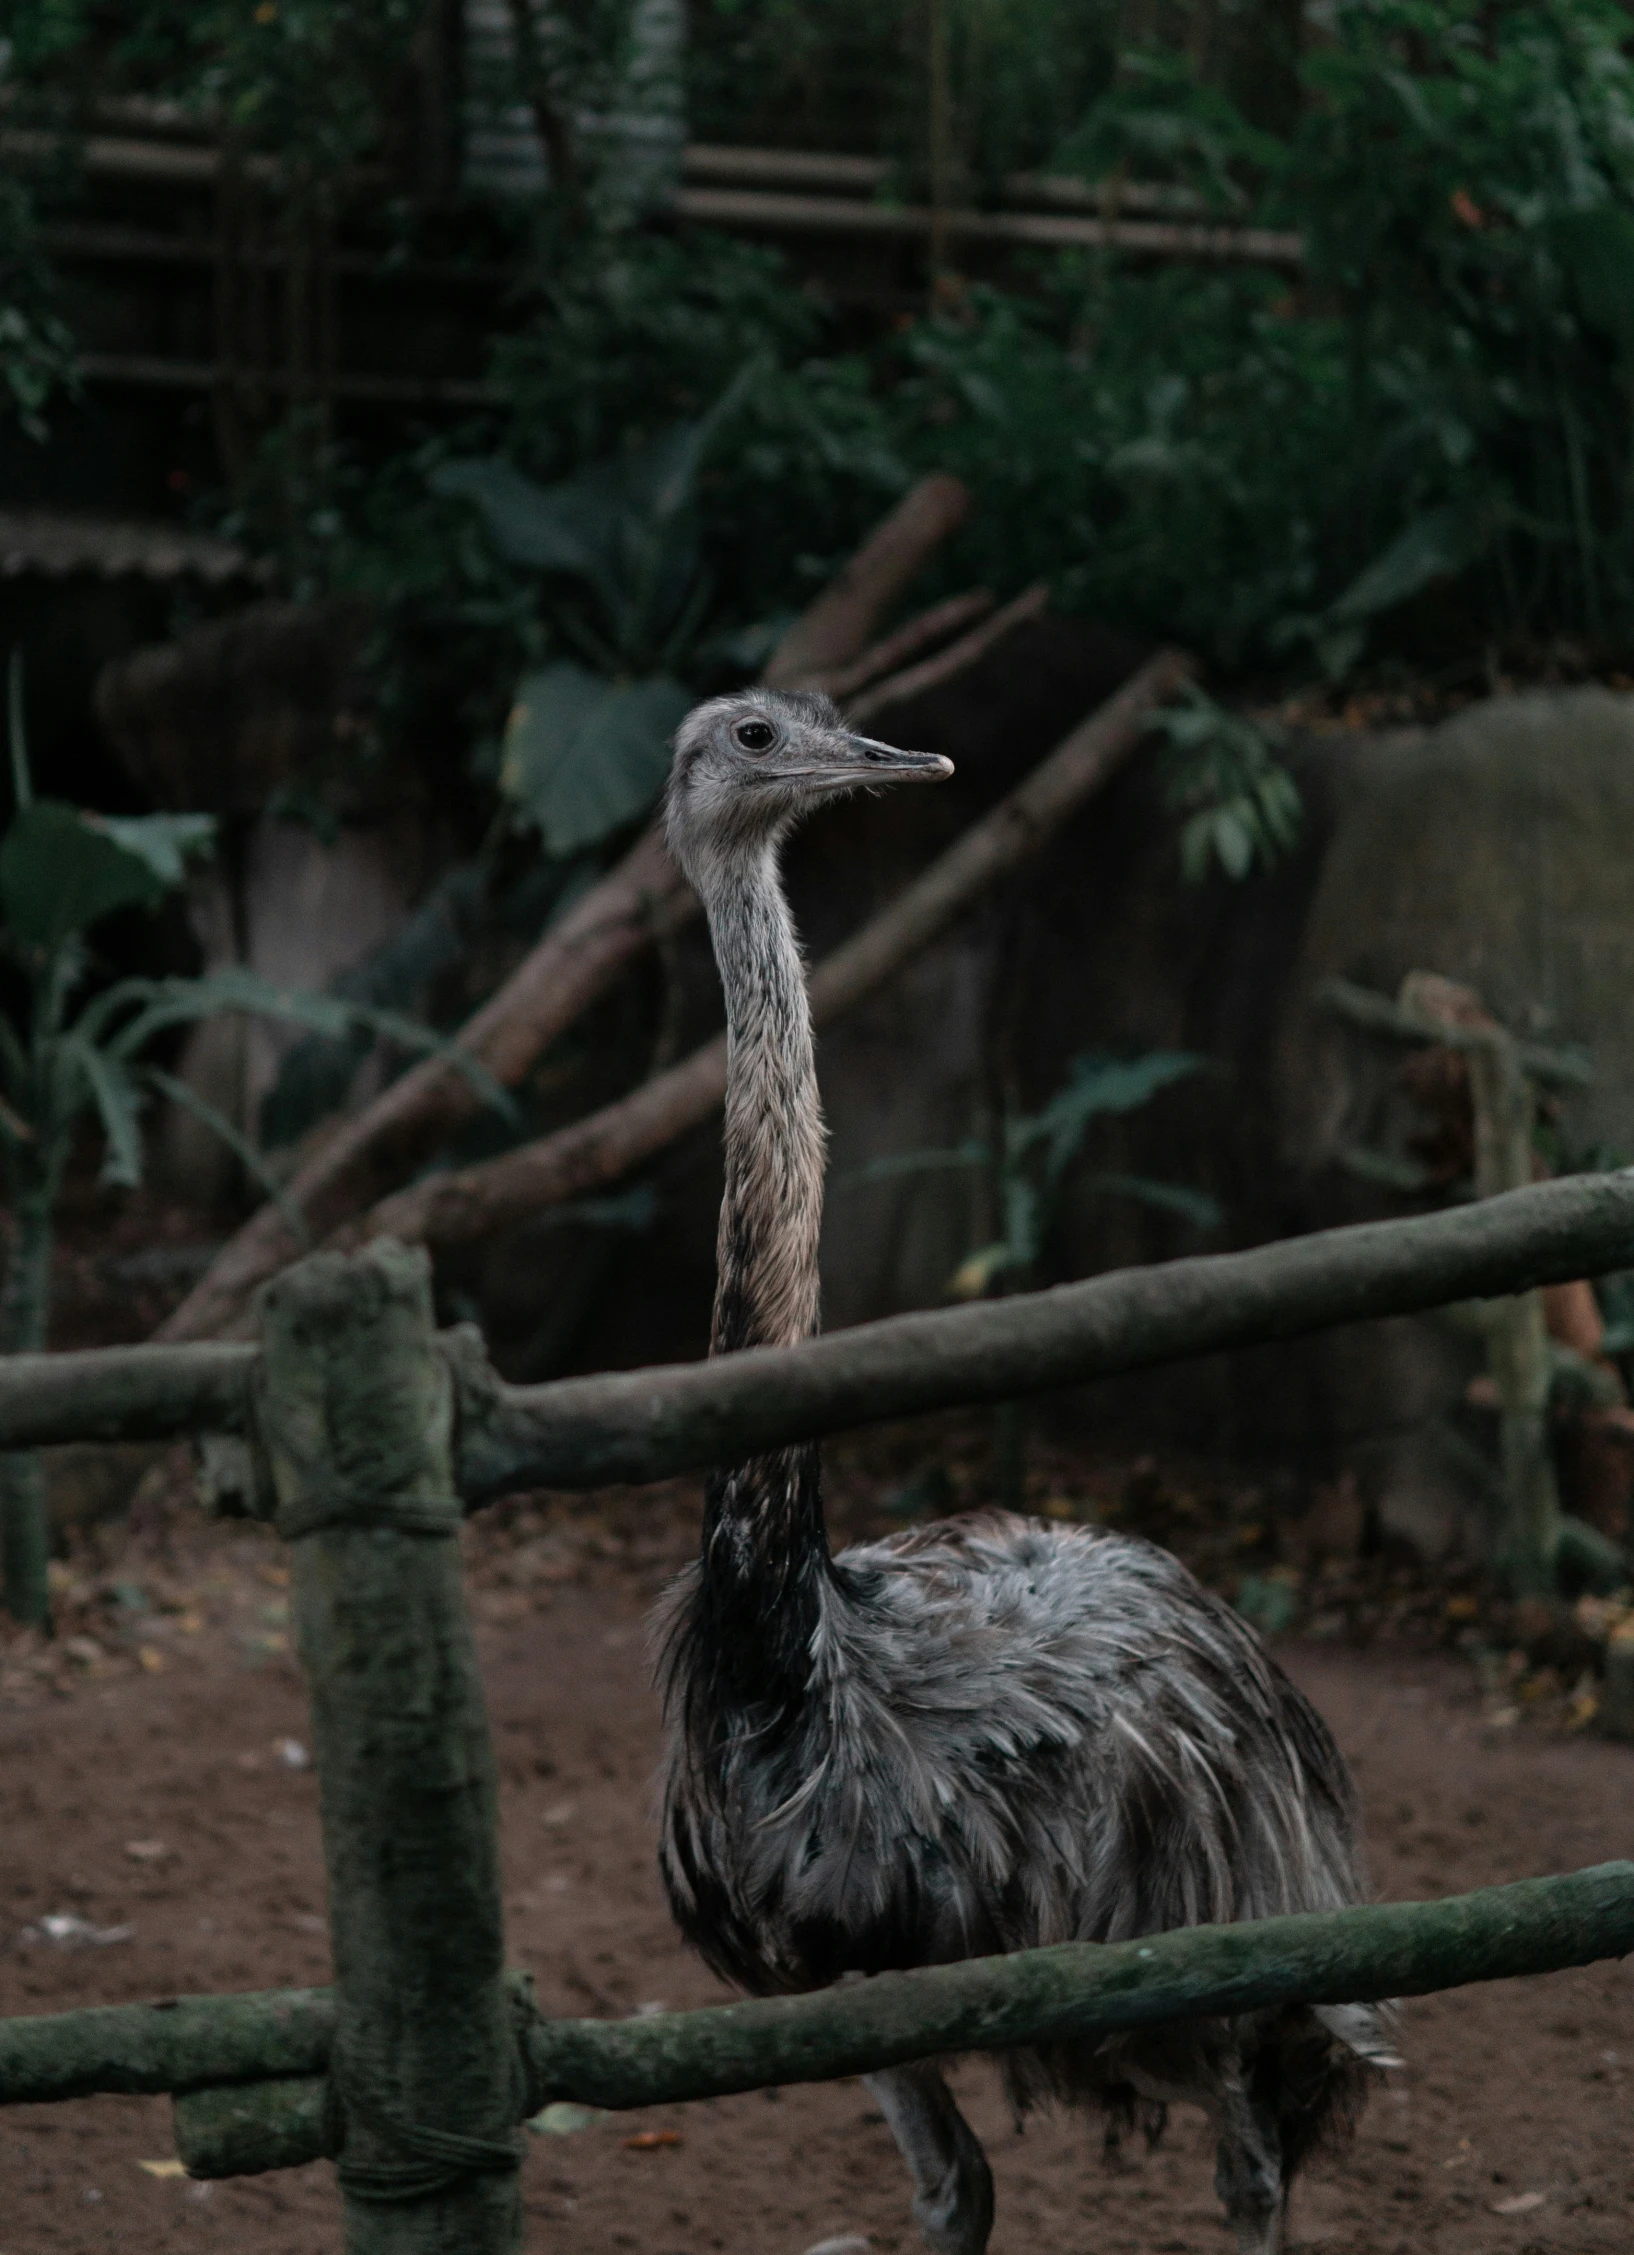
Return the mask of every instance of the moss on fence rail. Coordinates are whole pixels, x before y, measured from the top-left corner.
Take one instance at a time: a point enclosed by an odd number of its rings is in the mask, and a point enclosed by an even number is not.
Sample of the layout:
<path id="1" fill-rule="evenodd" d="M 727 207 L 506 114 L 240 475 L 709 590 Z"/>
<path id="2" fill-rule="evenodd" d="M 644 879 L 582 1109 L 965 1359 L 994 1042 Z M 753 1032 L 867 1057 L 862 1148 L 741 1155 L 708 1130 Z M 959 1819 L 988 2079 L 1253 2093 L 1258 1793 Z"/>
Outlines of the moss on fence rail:
<path id="1" fill-rule="evenodd" d="M 445 1340 L 460 1392 L 457 1486 L 469 1507 L 524 1485 L 588 1486 L 651 1479 L 875 1419 L 1016 1395 L 1203 1353 L 1634 1266 L 1634 1172 L 1566 1178 L 1435 1215 L 1324 1231 L 1242 1252 L 1156 1264 L 981 1306 L 887 1319 L 790 1348 L 754 1350 L 717 1361 L 509 1388 L 495 1378 L 473 1333 Z M 0 1359 L 0 1451 L 85 1439 L 156 1438 L 244 1430 L 256 1351 L 244 1345 L 112 1349 Z"/>
<path id="2" fill-rule="evenodd" d="M 522 2018 L 528 2110 L 559 2097 L 618 2108 L 715 2096 L 772 2084 L 831 2079 L 928 2054 L 1094 2037 L 1113 2030 L 1302 2000 L 1322 2003 L 1415 1994 L 1583 1964 L 1634 1950 L 1634 1863 L 1616 1862 L 1428 1903 L 1393 1904 L 1175 1932 L 1113 1945 L 1073 1944 L 875 1978 L 820 1993 L 616 2022 Z M 325 2073 L 334 2016 L 327 1991 L 296 1991 L 0 2021 L 0 2103 L 82 2095 L 95 2090 L 179 2092 L 177 2145 L 196 2175 L 246 2174 L 321 2158 L 327 2151 Z"/>

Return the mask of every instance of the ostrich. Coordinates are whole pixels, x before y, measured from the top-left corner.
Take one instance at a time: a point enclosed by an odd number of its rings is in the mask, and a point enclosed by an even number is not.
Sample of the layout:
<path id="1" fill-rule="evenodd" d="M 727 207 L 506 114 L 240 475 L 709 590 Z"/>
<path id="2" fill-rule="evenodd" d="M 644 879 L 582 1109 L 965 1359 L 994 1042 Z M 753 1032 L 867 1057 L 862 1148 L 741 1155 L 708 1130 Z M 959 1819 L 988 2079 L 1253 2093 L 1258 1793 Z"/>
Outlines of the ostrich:
<path id="1" fill-rule="evenodd" d="M 1102 1940 L 1356 1902 L 1363 1892 L 1352 1784 L 1325 1725 L 1236 1615 L 1157 1546 L 1090 1527 L 983 1512 L 831 1554 L 824 1534 L 817 1447 L 805 1444 L 716 1469 L 707 1481 L 701 1556 L 673 1587 L 659 1622 L 668 1739 L 660 1867 L 680 1929 L 715 1971 L 754 1994 L 810 1990 L 841 1978 L 1072 1939 Z M 727 1002 L 729 1061 L 712 1353 L 799 1341 L 816 1331 L 824 1146 L 802 960 L 779 877 L 781 840 L 805 810 L 862 787 L 947 777 L 951 762 L 850 735 L 826 698 L 755 690 L 700 705 L 679 728 L 665 814 L 670 846 L 704 903 Z M 1106 2108 L 1109 2140 L 1137 2120 L 1155 2138 L 1170 2101 L 1200 2103 L 1218 2131 L 1217 2185 L 1244 2255 L 1276 2255 L 1289 2177 L 1317 2139 L 1355 2117 L 1373 2064 L 1390 2063 L 1378 2014 L 1358 2006 L 1261 2012 L 1005 2056 L 1001 2068 L 1016 2112 L 1049 2097 Z M 915 2216 L 934 2255 L 983 2255 L 994 2211 L 988 2162 L 933 2063 L 866 2078 L 913 2176 Z"/>

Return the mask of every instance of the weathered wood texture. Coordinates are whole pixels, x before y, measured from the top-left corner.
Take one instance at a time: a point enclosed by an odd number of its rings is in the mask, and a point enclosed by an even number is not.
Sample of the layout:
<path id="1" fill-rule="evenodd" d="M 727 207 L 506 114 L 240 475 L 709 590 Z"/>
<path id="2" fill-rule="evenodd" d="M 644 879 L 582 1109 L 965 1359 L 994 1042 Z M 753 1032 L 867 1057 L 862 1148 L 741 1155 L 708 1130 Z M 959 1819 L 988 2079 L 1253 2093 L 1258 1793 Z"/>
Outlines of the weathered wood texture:
<path id="1" fill-rule="evenodd" d="M 1138 1267 L 1031 1295 L 871 1323 L 785 1349 L 756 1349 L 712 1361 L 492 1391 L 485 1405 L 462 1388 L 460 1487 L 472 1506 L 521 1485 L 583 1486 L 653 1479 L 871 1421 L 962 1404 L 995 1402 L 1180 1358 L 1618 1269 L 1634 1262 L 1634 1171 L 1565 1179 L 1430 1216 L 1323 1231 L 1247 1251 Z"/>
<path id="2" fill-rule="evenodd" d="M 1482 1890 L 1436 1903 L 1392 1904 L 1177 1931 L 1116 1945 L 1071 1944 L 878 1977 L 807 1996 L 764 2000 L 617 2022 L 529 2020 L 524 2037 L 530 2110 L 554 2099 L 618 2108 L 693 2100 L 766 2086 L 834 2079 L 926 2056 L 1055 2041 L 1091 2041 L 1113 2031 L 1302 2001 L 1336 2003 L 1420 1994 L 1593 1962 L 1634 1949 L 1634 1864 L 1616 1861 L 1571 1874 Z M 269 2083 L 263 2101 L 251 2087 L 186 2096 L 177 2104 L 178 2148 L 194 2175 L 245 2174 L 323 2157 L 326 2146 L 324 2080 Z"/>
<path id="3" fill-rule="evenodd" d="M 276 1496 L 276 1524 L 292 1546 L 294 1619 L 311 1698 L 338 1997 L 331 2082 L 349 2255 L 507 2255 L 522 2245 L 514 2037 L 504 1983 L 495 1775 L 477 1660 L 464 1602 L 451 1451 L 453 1387 L 433 1329 L 428 1263 L 398 1246 L 381 1246 L 354 1260 L 319 1254 L 289 1270 L 264 1292 L 255 1424 Z"/>
<path id="4" fill-rule="evenodd" d="M 472 1507 L 525 1484 L 577 1487 L 661 1478 L 713 1460 L 875 1420 L 1025 1394 L 1162 1362 L 1634 1266 L 1634 1171 L 1564 1178 L 1437 1214 L 1325 1231 L 1245 1251 L 1143 1266 L 1004 1301 L 884 1320 L 784 1349 L 760 1349 L 717 1360 L 508 1388 L 492 1376 L 475 1335 L 457 1331 L 444 1339 L 460 1388 L 458 1487 Z M 0 1448 L 103 1439 L 161 1439 L 199 1429 L 242 1430 L 251 1347 L 117 1348 L 0 1360 Z"/>

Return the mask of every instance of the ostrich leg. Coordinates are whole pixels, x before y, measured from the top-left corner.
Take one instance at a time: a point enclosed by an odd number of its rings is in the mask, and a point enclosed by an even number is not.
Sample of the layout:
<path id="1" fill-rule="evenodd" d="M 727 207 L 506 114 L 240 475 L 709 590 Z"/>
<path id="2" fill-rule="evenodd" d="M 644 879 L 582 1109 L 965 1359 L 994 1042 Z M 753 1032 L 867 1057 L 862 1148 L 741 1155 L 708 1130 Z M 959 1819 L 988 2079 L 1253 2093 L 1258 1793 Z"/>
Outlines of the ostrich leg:
<path id="1" fill-rule="evenodd" d="M 982 2147 L 962 2116 L 939 2071 L 931 2065 L 916 2065 L 865 2076 L 865 2085 L 879 2105 L 911 2173 L 915 2188 L 912 2213 L 934 2255 L 985 2255 L 994 2213 L 992 2177 Z"/>
<path id="2" fill-rule="evenodd" d="M 1236 2235 L 1240 2255 L 1278 2255 L 1285 2200 L 1281 2148 L 1274 2110 L 1252 2099 L 1238 2071 L 1229 2072 L 1212 2095 L 1211 2108 L 1219 2130 L 1215 2186 Z"/>

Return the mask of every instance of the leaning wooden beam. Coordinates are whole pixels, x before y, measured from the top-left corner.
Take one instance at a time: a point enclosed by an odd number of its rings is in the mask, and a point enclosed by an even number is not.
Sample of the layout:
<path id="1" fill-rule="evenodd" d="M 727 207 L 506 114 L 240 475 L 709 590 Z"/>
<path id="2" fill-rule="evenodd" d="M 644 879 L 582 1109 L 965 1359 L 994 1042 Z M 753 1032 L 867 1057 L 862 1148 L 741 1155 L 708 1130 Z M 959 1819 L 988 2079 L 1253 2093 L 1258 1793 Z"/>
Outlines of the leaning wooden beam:
<path id="1" fill-rule="evenodd" d="M 1021 624 L 1041 616 L 1049 605 L 1049 586 L 1037 583 L 934 655 L 882 678 L 845 703 L 847 719 L 860 727 L 881 712 L 936 688 L 974 666 L 989 650 Z"/>
<path id="2" fill-rule="evenodd" d="M 474 1331 L 446 1335 L 460 1389 L 459 1488 L 473 1506 L 525 1485 L 583 1486 L 655 1479 L 729 1457 L 875 1420 L 1044 1390 L 1182 1358 L 1634 1266 L 1634 1170 L 1548 1182 L 1435 1214 L 1324 1231 L 1240 1252 L 1142 1266 L 999 1302 L 887 1319 L 784 1349 L 756 1349 L 721 1359 L 510 1388 L 493 1377 Z M 0 1358 L 0 1450 L 100 1439 L 167 1439 L 195 1430 L 242 1431 L 252 1348 L 216 1346 L 167 1349 L 134 1347 Z"/>
<path id="3" fill-rule="evenodd" d="M 834 1021 L 931 942 L 986 889 L 1024 863 L 1117 768 L 1141 740 L 1151 715 L 1174 695 L 1190 668 L 1181 652 L 1161 651 L 897 898 L 817 967 L 811 981 L 811 1007 L 818 1026 Z M 723 1033 L 674 1068 L 574 1124 L 483 1164 L 433 1175 L 375 1206 L 363 1225 L 364 1233 L 441 1246 L 468 1241 L 613 1181 L 710 1117 L 724 1098 L 727 1044 Z"/>
<path id="4" fill-rule="evenodd" d="M 1333 2004 L 1437 1992 L 1482 1981 L 1543 1973 L 1625 1954 L 1634 1946 L 1634 1863 L 1611 1862 L 1568 1875 L 1514 1883 L 1431 1903 L 1388 1904 L 1175 1931 L 1113 1944 L 1075 1943 L 872 1978 L 813 1994 L 614 2022 L 531 2019 L 524 2034 L 528 2110 L 560 2098 L 614 2109 L 706 2099 L 759 2088 L 860 2074 L 930 2056 L 1047 2043 L 1091 2043 L 1116 2031 L 1305 2002 Z M 186 2096 L 176 2106 L 178 2151 L 197 2176 L 247 2174 L 322 2158 L 330 2149 L 323 2076 Z"/>
<path id="5" fill-rule="evenodd" d="M 297 1210 L 318 1240 L 402 1182 L 479 1108 L 480 1099 L 470 1082 L 441 1059 L 427 1059 L 409 1069 L 352 1119 L 343 1121 L 286 1185 L 281 1205 L 266 1204 L 240 1228 L 155 1336 L 162 1342 L 218 1338 L 245 1327 L 254 1291 L 303 1250 L 286 1216 Z M 652 828 L 543 937 L 461 1031 L 459 1039 L 501 1086 L 518 1086 L 543 1052 L 656 936 L 694 913 L 698 904 Z M 888 515 L 836 579 L 792 626 L 767 665 L 764 678 L 773 686 L 790 686 L 859 657 L 895 598 L 969 511 L 969 493 L 957 479 L 940 474 L 923 479 Z"/>
<path id="6" fill-rule="evenodd" d="M 1634 1169 L 1615 1175 L 1572 1177 L 1433 1215 L 1329 1230 L 1245 1251 L 1144 1266 L 1026 1296 L 871 1323 L 785 1349 L 755 1349 L 711 1361 L 494 1390 L 485 1402 L 463 1387 L 459 1483 L 471 1506 L 529 1485 L 575 1488 L 656 1479 L 868 1422 L 965 1404 L 995 1402 L 1203 1353 L 1277 1340 L 1338 1325 L 1500 1294 L 1634 1264 Z"/>

